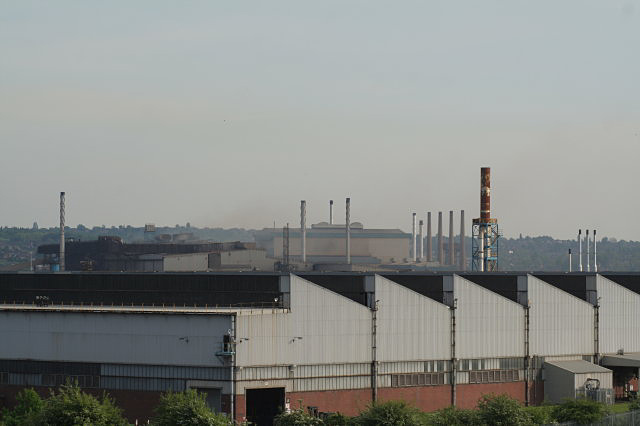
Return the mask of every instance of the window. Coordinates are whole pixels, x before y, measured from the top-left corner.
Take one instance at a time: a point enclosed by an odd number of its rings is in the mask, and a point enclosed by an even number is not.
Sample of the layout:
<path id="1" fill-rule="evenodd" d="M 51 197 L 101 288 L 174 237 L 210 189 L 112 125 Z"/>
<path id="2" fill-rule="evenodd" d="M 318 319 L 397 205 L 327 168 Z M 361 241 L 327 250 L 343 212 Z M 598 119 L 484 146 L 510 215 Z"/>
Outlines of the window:
<path id="1" fill-rule="evenodd" d="M 486 370 L 484 371 L 471 371 L 469 374 L 469 383 L 475 384 L 482 383 L 492 383 L 511 382 L 519 380 L 519 370 Z"/>
<path id="2" fill-rule="evenodd" d="M 443 385 L 445 378 L 445 373 L 411 373 L 409 374 L 392 374 L 391 379 L 392 387 L 401 387 L 420 386 Z"/>

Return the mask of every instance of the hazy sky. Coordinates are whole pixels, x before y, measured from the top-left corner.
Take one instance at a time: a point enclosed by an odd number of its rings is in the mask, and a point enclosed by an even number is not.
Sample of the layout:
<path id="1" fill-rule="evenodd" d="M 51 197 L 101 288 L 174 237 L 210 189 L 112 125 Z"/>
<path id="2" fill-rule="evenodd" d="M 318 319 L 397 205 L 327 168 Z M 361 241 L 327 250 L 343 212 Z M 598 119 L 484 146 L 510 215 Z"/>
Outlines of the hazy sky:
<path id="1" fill-rule="evenodd" d="M 352 197 L 352 218 L 369 226 L 410 228 L 411 212 L 465 210 L 468 220 L 479 215 L 479 167 L 492 166 L 492 207 L 505 235 L 547 235 L 571 239 L 579 228 L 597 228 L 599 235 L 640 241 L 640 1 L 599 0 L 497 1 L 230 1 L 61 1 L 0 0 L 0 226 L 56 225 L 59 191 L 66 191 L 68 225 L 183 224 L 188 221 L 197 226 L 256 227 L 299 223 L 299 200 L 307 199 L 308 223 L 327 219 L 328 199 L 336 200 L 336 216 L 343 220 L 344 197 Z"/>

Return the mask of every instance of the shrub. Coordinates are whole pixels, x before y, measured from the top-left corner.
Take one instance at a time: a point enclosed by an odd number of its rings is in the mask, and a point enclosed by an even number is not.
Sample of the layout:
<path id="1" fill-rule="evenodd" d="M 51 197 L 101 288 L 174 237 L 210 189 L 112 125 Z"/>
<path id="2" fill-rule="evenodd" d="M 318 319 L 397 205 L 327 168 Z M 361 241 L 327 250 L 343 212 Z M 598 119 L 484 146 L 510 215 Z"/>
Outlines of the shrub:
<path id="1" fill-rule="evenodd" d="M 91 395 L 84 393 L 77 385 L 67 384 L 60 387 L 57 392 L 53 391 L 48 399 L 44 401 L 42 409 L 34 424 L 38 425 L 57 426 L 82 425 L 109 426 L 113 425 L 120 426 L 128 425 L 128 423 L 122 416 L 122 410 L 115 406 L 113 402 L 106 393 L 100 400 Z"/>
<path id="2" fill-rule="evenodd" d="M 530 416 L 531 422 L 535 425 L 545 425 L 549 424 L 553 422 L 552 411 L 553 407 L 546 405 L 536 406 L 523 407 L 523 410 Z"/>
<path id="3" fill-rule="evenodd" d="M 24 389 L 16 395 L 17 404 L 12 411 L 4 409 L 0 418 L 0 425 L 9 426 L 34 425 L 43 408 L 44 403 L 40 396 L 32 389 Z"/>
<path id="4" fill-rule="evenodd" d="M 354 424 L 354 420 L 347 416 L 343 415 L 339 413 L 335 413 L 330 415 L 324 419 L 324 424 L 327 426 L 349 426 Z"/>
<path id="5" fill-rule="evenodd" d="M 355 419 L 356 425 L 369 426 L 420 426 L 425 424 L 423 416 L 419 410 L 403 401 L 387 401 L 389 402 L 375 403 L 371 405 Z"/>
<path id="6" fill-rule="evenodd" d="M 229 419 L 223 415 L 215 413 L 207 406 L 205 394 L 197 392 L 194 388 L 183 392 L 176 393 L 169 392 L 162 395 L 158 406 L 155 411 L 156 415 L 152 422 L 154 426 L 176 426 L 180 425 L 189 426 L 225 426 L 231 424 Z"/>
<path id="7" fill-rule="evenodd" d="M 573 421 L 582 424 L 587 424 L 596 422 L 602 419 L 608 414 L 608 409 L 605 404 L 587 399 L 567 399 L 561 404 L 553 407 L 552 416 L 556 422 L 564 422 Z"/>
<path id="8" fill-rule="evenodd" d="M 427 419 L 427 424 L 434 426 L 476 426 L 480 424 L 478 413 L 476 410 L 467 410 L 454 407 L 448 407 L 438 411 L 429 415 Z"/>
<path id="9" fill-rule="evenodd" d="M 525 426 L 533 424 L 529 414 L 523 410 L 523 406 L 516 400 L 506 395 L 484 395 L 477 404 L 478 412 L 478 416 L 481 424 L 489 426 Z"/>

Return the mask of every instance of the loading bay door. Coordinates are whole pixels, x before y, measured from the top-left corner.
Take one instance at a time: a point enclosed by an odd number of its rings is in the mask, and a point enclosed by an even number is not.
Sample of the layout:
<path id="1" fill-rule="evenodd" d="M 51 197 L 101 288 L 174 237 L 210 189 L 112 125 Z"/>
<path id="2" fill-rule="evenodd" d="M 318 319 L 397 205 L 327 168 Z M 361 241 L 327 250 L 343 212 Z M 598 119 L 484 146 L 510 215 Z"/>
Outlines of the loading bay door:
<path id="1" fill-rule="evenodd" d="M 264 388 L 262 389 L 246 389 L 246 416 L 248 421 L 258 426 L 272 426 L 274 418 L 283 411 L 285 399 L 285 388 Z"/>

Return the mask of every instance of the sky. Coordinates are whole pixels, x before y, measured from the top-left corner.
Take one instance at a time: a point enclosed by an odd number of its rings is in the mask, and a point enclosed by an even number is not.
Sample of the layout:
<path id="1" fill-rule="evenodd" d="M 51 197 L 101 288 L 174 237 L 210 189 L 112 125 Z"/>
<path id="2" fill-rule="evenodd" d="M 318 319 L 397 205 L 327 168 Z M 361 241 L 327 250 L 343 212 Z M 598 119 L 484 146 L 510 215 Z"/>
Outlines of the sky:
<path id="1" fill-rule="evenodd" d="M 328 199 L 335 199 L 335 215 L 344 222 L 344 198 L 352 197 L 351 218 L 370 227 L 410 229 L 412 211 L 424 220 L 427 211 L 454 211 L 465 210 L 469 235 L 471 218 L 479 216 L 480 166 L 492 168 L 492 212 L 505 236 L 546 235 L 564 239 L 575 238 L 578 229 L 598 229 L 598 235 L 640 241 L 640 166 L 640 1 L 599 0 L 337 1 L 176 1 L 0 0 L 0 226 L 57 225 L 59 191 L 67 192 L 67 225 L 143 224 L 257 228 L 299 224 L 299 200 L 307 200 L 308 224 L 328 220 Z"/>

